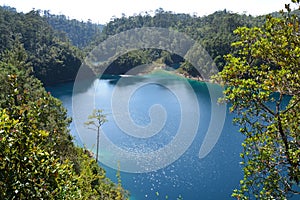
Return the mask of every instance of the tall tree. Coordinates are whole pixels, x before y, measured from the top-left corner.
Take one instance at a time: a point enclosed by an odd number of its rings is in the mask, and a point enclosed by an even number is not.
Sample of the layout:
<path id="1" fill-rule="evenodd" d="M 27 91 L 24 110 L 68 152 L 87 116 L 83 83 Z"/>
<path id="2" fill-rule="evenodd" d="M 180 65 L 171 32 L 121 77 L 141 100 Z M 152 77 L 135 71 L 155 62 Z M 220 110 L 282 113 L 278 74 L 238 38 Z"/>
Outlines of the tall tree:
<path id="1" fill-rule="evenodd" d="M 218 81 L 222 82 L 227 86 L 223 100 L 232 104 L 230 110 L 236 112 L 239 116 L 234 120 L 240 127 L 240 132 L 245 135 L 245 139 L 242 145 L 244 150 L 240 155 L 243 160 L 242 165 L 243 165 L 244 177 L 240 182 L 240 189 L 234 190 L 233 196 L 239 199 L 286 199 L 291 195 L 300 195 L 300 112 L 300 45 L 299 18 L 293 14 L 289 5 L 285 5 L 286 12 L 282 11 L 280 19 L 268 16 L 266 22 L 262 27 L 246 28 L 247 27 L 238 28 L 235 32 L 241 38 L 232 45 L 237 48 L 237 53 L 227 55 L 226 58 L 227 63 L 223 71 L 216 77 Z M 299 4 L 299 0 L 293 0 L 293 2 Z"/>
<path id="2" fill-rule="evenodd" d="M 106 116 L 107 115 L 103 114 L 103 110 L 99 109 L 94 109 L 92 114 L 88 116 L 88 121 L 84 123 L 89 128 L 93 130 L 96 130 L 97 132 L 96 151 L 96 162 L 98 162 L 99 145 L 100 137 L 100 127 L 107 121 Z"/>

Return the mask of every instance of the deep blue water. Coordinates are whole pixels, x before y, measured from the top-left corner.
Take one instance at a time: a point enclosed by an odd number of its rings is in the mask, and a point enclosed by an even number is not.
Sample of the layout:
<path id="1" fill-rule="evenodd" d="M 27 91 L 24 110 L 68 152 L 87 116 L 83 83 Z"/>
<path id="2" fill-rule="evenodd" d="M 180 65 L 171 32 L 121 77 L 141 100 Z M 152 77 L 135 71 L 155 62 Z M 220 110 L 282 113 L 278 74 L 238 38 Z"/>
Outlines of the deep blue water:
<path id="1" fill-rule="evenodd" d="M 96 134 L 93 130 L 86 129 L 83 125 L 92 108 L 101 108 L 107 115 L 108 121 L 102 127 L 102 133 L 120 149 L 126 150 L 126 155 L 114 153 L 116 151 L 110 151 L 106 143 L 100 143 L 100 165 L 105 168 L 109 178 L 116 182 L 116 170 L 110 167 L 115 167 L 116 162 L 120 160 L 122 186 L 130 191 L 131 199 L 137 200 L 150 199 L 175 199 L 180 196 L 187 200 L 231 199 L 232 190 L 238 187 L 239 181 L 242 177 L 239 154 L 241 150 L 242 136 L 237 132 L 238 128 L 232 125 L 233 115 L 226 112 L 225 117 L 212 114 L 213 107 L 218 106 L 216 102 L 211 100 L 214 91 L 220 91 L 220 86 L 193 81 L 188 82 L 191 88 L 185 86 L 184 81 L 167 75 L 150 75 L 141 77 L 123 77 L 123 83 L 117 78 L 98 79 L 91 81 L 83 81 L 73 89 L 73 83 L 67 83 L 47 88 L 53 95 L 61 100 L 67 109 L 70 116 L 74 118 L 70 128 L 77 144 L 86 146 L 95 152 Z M 212 135 L 210 139 L 215 139 L 213 131 L 217 129 L 221 127 L 221 134 L 212 149 L 204 156 L 199 156 L 199 151 L 208 132 L 212 129 Z M 182 121 L 188 125 L 182 125 L 185 135 L 172 148 L 173 154 L 164 154 L 166 145 L 172 144 Z M 125 134 L 126 130 L 120 126 L 127 126 L 131 128 L 130 122 L 126 122 L 128 116 L 130 116 L 137 131 L 134 135 Z M 140 155 L 157 151 L 162 152 L 154 158 L 149 156 L 149 162 L 138 160 Z M 184 138 L 191 138 L 193 127 L 196 127 L 195 138 L 192 138 L 190 146 Z M 117 117 L 126 123 L 122 125 L 115 122 Z M 197 107 L 192 99 L 196 98 Z M 124 115 L 124 107 L 128 115 Z M 135 166 L 137 162 L 141 169 Z M 163 127 L 156 128 L 156 124 Z M 152 131 L 157 131 L 150 136 Z M 187 151 L 182 147 L 187 146 Z M 140 129 L 144 131 L 138 133 Z M 123 112 L 118 113 L 119 109 Z M 129 159 L 137 159 L 132 161 Z"/>

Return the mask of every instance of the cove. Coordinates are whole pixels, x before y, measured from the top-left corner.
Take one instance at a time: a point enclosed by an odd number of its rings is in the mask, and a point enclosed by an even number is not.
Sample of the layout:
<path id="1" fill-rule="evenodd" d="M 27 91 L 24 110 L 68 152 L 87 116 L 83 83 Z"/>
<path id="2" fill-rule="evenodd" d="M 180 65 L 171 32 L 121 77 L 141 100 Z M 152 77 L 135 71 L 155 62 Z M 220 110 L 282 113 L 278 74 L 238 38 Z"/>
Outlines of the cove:
<path id="1" fill-rule="evenodd" d="M 182 112 L 181 107 L 185 108 L 189 112 L 193 112 L 194 108 L 189 98 L 178 99 L 175 93 L 180 92 L 189 95 L 179 82 L 184 81 L 165 74 L 152 74 L 143 76 L 123 77 L 116 77 L 110 76 L 100 79 L 82 81 L 80 90 L 74 93 L 73 83 L 66 83 L 46 88 L 54 96 L 60 99 L 68 111 L 68 115 L 72 118 L 76 108 L 82 117 L 77 118 L 70 124 L 70 131 L 78 145 L 87 147 L 95 152 L 96 133 L 83 126 L 86 116 L 91 113 L 88 107 L 102 108 L 107 115 L 108 122 L 103 125 L 102 130 L 109 140 L 122 149 L 126 149 L 130 152 L 139 153 L 145 153 L 162 149 L 174 140 L 181 121 Z M 239 186 L 239 181 L 242 177 L 239 154 L 242 150 L 241 143 L 243 138 L 236 127 L 232 125 L 233 114 L 227 113 L 221 134 L 211 151 L 203 158 L 199 158 L 199 150 L 207 132 L 211 117 L 212 104 L 210 95 L 207 83 L 187 80 L 192 89 L 191 93 L 195 95 L 200 112 L 196 135 L 187 149 L 179 157 L 169 164 L 153 171 L 135 173 L 121 170 L 121 176 L 122 186 L 130 192 L 130 200 L 157 199 L 176 199 L 180 196 L 187 200 L 201 200 L 230 199 L 232 190 Z M 116 122 L 112 105 L 112 100 L 115 91 L 124 91 L 141 83 L 149 83 L 136 88 L 128 100 L 128 111 L 129 115 L 136 126 L 145 127 L 152 123 L 151 110 L 158 104 L 158 112 L 163 107 L 165 117 L 159 126 L 156 131 L 155 125 L 149 127 L 157 132 L 149 137 L 136 137 L 126 134 L 124 129 L 120 128 Z M 104 144 L 100 145 L 100 152 L 99 163 L 106 171 L 108 177 L 116 182 L 116 170 L 105 164 L 107 160 L 113 159 L 118 155 L 111 155 L 111 152 L 105 150 Z M 73 107 L 74 98 L 79 101 L 82 107 Z M 121 79 L 126 80 L 123 84 L 119 84 Z M 218 118 L 212 123 L 218 124 Z M 210 85 L 210 88 L 217 87 L 217 85 Z M 186 135 L 190 134 L 187 127 Z M 164 158 L 162 154 L 157 159 Z M 115 105 L 119 105 L 117 99 Z M 194 122 L 191 117 L 189 121 Z"/>

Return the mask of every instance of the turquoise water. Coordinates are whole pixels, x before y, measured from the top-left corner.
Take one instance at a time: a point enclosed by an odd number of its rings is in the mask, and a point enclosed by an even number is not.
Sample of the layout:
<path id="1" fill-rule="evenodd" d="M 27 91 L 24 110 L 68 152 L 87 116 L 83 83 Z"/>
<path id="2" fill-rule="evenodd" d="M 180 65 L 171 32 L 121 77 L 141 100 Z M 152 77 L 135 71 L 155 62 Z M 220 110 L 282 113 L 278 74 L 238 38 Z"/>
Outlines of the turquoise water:
<path id="1" fill-rule="evenodd" d="M 174 161 L 169 163 L 163 154 L 157 156 L 156 160 L 161 160 L 153 166 L 154 171 L 141 172 L 136 173 L 127 170 L 132 164 L 130 160 L 121 161 L 121 169 L 127 169 L 121 172 L 122 186 L 131 192 L 131 200 L 156 199 L 175 199 L 180 196 L 187 200 L 231 199 L 232 190 L 237 187 L 242 176 L 239 154 L 241 150 L 242 137 L 238 132 L 236 127 L 232 125 L 232 114 L 226 113 L 224 124 L 221 130 L 221 134 L 216 143 L 206 156 L 200 157 L 199 152 L 209 128 L 219 127 L 223 119 L 214 117 L 214 122 L 211 124 L 212 112 L 217 103 L 211 100 L 212 90 L 220 90 L 219 86 L 192 81 L 188 82 L 192 90 L 181 84 L 181 80 L 175 79 L 171 76 L 148 75 L 141 77 L 122 77 L 127 80 L 120 85 L 120 79 L 116 77 L 107 78 L 102 80 L 98 79 L 91 81 L 83 81 L 80 90 L 73 90 L 73 83 L 67 83 L 47 88 L 53 95 L 60 99 L 68 110 L 68 114 L 73 118 L 75 113 L 85 116 L 90 112 L 90 107 L 102 108 L 107 115 L 108 122 L 103 125 L 102 130 L 109 140 L 122 149 L 127 149 L 129 153 L 145 153 L 160 150 L 173 141 L 182 120 L 183 112 L 190 113 L 189 124 L 197 123 L 197 132 L 190 145 Z M 160 105 L 164 110 L 165 120 L 162 127 L 158 127 L 158 132 L 150 137 L 138 138 L 124 133 L 115 120 L 116 111 L 112 110 L 123 101 L 117 99 L 113 104 L 114 92 L 126 91 L 130 88 L 138 86 L 127 101 L 129 115 L 137 127 L 145 127 L 153 122 L 149 112 L 153 105 Z M 79 145 L 85 145 L 95 151 L 96 134 L 87 130 L 82 125 L 85 117 L 79 117 L 75 119 L 71 125 L 71 132 Z M 100 165 L 106 169 L 107 176 L 116 182 L 116 171 L 108 161 L 119 157 L 105 148 L 105 144 L 100 144 Z M 190 126 L 183 127 L 187 129 L 185 133 L 187 138 L 192 134 L 189 130 Z M 199 121 L 194 117 L 198 106 L 199 112 Z M 166 162 L 165 166 L 155 169 L 160 162 Z M 177 98 L 180 91 L 188 98 Z M 181 147 L 177 145 L 173 152 L 178 152 Z M 196 97 L 197 107 L 191 100 Z M 71 105 L 76 102 L 80 102 L 80 106 Z M 119 99 L 123 97 L 116 95 Z"/>

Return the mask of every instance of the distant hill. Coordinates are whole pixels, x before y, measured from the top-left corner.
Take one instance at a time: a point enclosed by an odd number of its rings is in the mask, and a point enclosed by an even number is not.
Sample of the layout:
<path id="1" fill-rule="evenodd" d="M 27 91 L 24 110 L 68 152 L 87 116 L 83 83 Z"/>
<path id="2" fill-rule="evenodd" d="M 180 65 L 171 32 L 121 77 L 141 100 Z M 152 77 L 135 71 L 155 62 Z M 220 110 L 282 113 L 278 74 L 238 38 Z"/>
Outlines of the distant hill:
<path id="1" fill-rule="evenodd" d="M 162 9 L 157 9 L 154 16 L 146 15 L 140 15 L 118 18 L 115 19 L 103 27 L 102 36 L 98 40 L 94 42 L 93 46 L 95 46 L 107 38 L 118 33 L 135 28 L 148 27 L 156 27 L 169 28 L 184 33 L 200 43 L 206 50 L 215 62 L 219 70 L 222 70 L 225 63 L 223 56 L 231 52 L 232 50 L 231 43 L 235 41 L 236 37 L 233 32 L 237 27 L 244 26 L 250 27 L 259 26 L 264 22 L 266 16 L 255 17 L 248 15 L 242 15 L 230 12 L 226 10 L 216 12 L 207 16 L 202 17 L 192 16 L 188 14 L 173 13 Z M 153 61 L 168 65 L 176 66 L 172 64 L 181 63 L 178 71 L 194 76 L 199 76 L 192 66 L 177 55 L 171 55 L 160 50 L 152 51 L 146 50 L 142 50 L 127 54 L 113 62 L 109 68 L 107 73 L 124 73 L 136 65 L 145 64 Z M 132 58 L 129 61 L 128 58 Z"/>
<path id="2" fill-rule="evenodd" d="M 225 63 L 223 56 L 233 51 L 230 44 L 237 39 L 233 32 L 237 27 L 244 26 L 250 27 L 262 25 L 265 19 L 265 16 L 254 17 L 250 15 L 232 13 L 226 10 L 216 12 L 212 14 L 202 17 L 192 16 L 188 14 L 175 13 L 161 9 L 156 10 L 154 16 L 147 15 L 124 16 L 115 19 L 105 25 L 101 25 L 90 22 L 84 22 L 69 18 L 64 15 L 54 15 L 47 11 L 33 10 L 26 14 L 16 12 L 15 8 L 7 7 L 0 7 L 0 53 L 12 48 L 13 44 L 18 41 L 23 45 L 28 55 L 28 61 L 32 64 L 34 71 L 34 75 L 47 84 L 53 84 L 64 81 L 71 81 L 75 79 L 78 70 L 85 55 L 100 43 L 109 37 L 118 33 L 135 28 L 148 27 L 157 27 L 170 28 L 186 34 L 196 41 L 200 42 L 215 62 L 219 70 L 222 70 Z M 175 66 L 181 72 L 194 76 L 198 76 L 193 67 L 178 55 L 172 55 L 168 52 L 157 49 L 142 49 L 134 52 L 131 52 L 116 59 L 109 67 L 106 73 L 118 74 L 123 73 L 138 65 L 154 62 L 171 66 Z"/>
<path id="3" fill-rule="evenodd" d="M 53 15 L 48 12 L 50 11 L 43 11 L 43 16 L 46 20 L 55 30 L 60 31 L 66 33 L 66 35 L 70 40 L 73 45 L 79 48 L 83 48 L 87 46 L 100 35 L 104 25 L 91 23 L 90 21 L 86 22 L 80 21 L 73 19 L 69 19 L 67 16 L 63 15 Z"/>
<path id="4" fill-rule="evenodd" d="M 33 10 L 25 14 L 16 12 L 15 9 L 8 7 L 0 7 L 0 60 L 5 59 L 3 53 L 13 48 L 18 42 L 22 45 L 26 51 L 27 55 L 27 61 L 33 68 L 33 74 L 45 84 L 53 84 L 65 81 L 74 80 L 74 79 L 81 64 L 83 57 L 81 50 L 71 44 L 70 40 L 66 35 L 56 30 L 40 15 L 40 11 Z"/>

